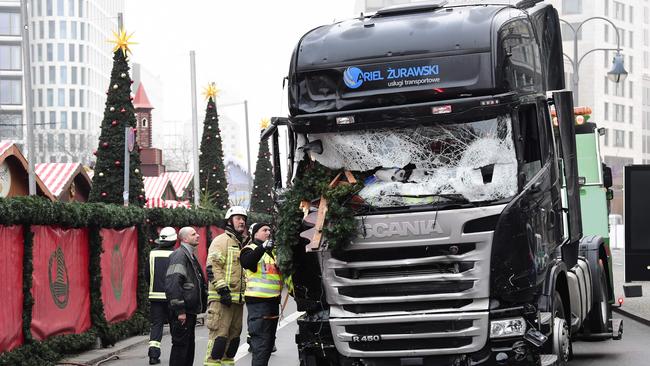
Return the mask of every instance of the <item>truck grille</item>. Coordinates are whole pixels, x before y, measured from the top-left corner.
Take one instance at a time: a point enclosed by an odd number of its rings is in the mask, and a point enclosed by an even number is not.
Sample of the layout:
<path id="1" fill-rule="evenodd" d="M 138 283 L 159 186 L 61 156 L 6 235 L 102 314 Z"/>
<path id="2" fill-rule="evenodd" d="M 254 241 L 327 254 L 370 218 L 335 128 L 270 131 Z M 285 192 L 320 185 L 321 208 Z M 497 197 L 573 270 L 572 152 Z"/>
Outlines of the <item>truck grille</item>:
<path id="1" fill-rule="evenodd" d="M 383 227 L 384 231 L 373 229 L 368 231 L 376 237 L 358 237 L 347 250 L 325 251 L 319 253 L 324 285 L 330 309 L 330 323 L 337 350 L 346 357 L 388 357 L 444 355 L 479 351 L 486 344 L 488 327 L 489 287 L 492 231 L 462 230 L 467 222 L 500 214 L 505 205 L 476 208 L 403 214 L 368 216 L 359 221 L 368 226 Z M 358 335 L 380 336 L 380 340 L 370 337 L 374 341 L 360 342 Z M 409 228 L 425 227 L 432 230 L 426 233 L 408 232 Z"/>
<path id="2" fill-rule="evenodd" d="M 472 341 L 471 337 L 454 337 L 452 338 L 447 338 L 431 340 L 432 339 L 421 339 L 413 340 L 407 339 L 382 341 L 369 343 L 350 342 L 350 348 L 359 351 L 387 351 L 410 350 L 437 349 L 454 349 L 469 345 Z"/>

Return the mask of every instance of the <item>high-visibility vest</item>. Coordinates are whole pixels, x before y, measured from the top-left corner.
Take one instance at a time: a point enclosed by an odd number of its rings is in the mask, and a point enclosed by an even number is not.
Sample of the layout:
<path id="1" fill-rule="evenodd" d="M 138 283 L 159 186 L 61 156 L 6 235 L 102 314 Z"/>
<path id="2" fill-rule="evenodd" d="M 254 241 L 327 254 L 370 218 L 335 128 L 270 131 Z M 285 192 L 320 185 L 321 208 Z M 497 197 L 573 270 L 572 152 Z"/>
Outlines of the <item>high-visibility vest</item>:
<path id="1" fill-rule="evenodd" d="M 166 300 L 165 290 L 164 285 L 167 268 L 169 261 L 169 257 L 173 251 L 171 250 L 162 250 L 156 249 L 150 251 L 149 260 L 150 281 L 149 286 L 149 300 Z M 157 267 L 159 271 L 155 271 Z"/>
<path id="2" fill-rule="evenodd" d="M 272 256 L 265 252 L 261 259 L 258 263 L 256 272 L 253 272 L 247 269 L 247 283 L 245 293 L 245 297 L 266 298 L 273 298 L 281 295 L 282 287 L 282 278 L 275 260 Z M 258 246 L 254 244 L 247 245 L 254 250 Z"/>

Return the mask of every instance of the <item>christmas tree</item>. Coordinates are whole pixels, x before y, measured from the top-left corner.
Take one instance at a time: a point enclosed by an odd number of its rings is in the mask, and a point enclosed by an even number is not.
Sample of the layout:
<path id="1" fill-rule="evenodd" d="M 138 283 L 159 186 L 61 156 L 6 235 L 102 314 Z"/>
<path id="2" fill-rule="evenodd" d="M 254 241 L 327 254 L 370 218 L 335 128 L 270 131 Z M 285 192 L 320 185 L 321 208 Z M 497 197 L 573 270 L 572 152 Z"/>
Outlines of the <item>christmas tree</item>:
<path id="1" fill-rule="evenodd" d="M 227 188 L 227 181 L 225 175 L 225 168 L 223 156 L 222 140 L 219 129 L 217 109 L 214 99 L 215 99 L 218 91 L 212 82 L 204 91 L 207 102 L 202 139 L 200 147 L 199 171 L 201 195 L 217 208 L 222 209 L 227 208 L 229 204 Z"/>
<path id="2" fill-rule="evenodd" d="M 268 144 L 268 139 L 260 141 L 254 179 L 254 183 L 251 197 L 250 212 L 269 214 L 272 212 L 273 204 L 271 195 L 273 184 L 272 166 L 270 159 L 270 155 Z M 261 123 L 262 131 L 268 127 L 269 121 L 266 119 Z"/>
<path id="3" fill-rule="evenodd" d="M 114 60 L 104 113 L 98 147 L 95 153 L 97 157 L 89 201 L 119 204 L 123 204 L 124 168 L 125 128 L 136 128 L 136 121 L 131 94 L 131 83 L 127 59 L 131 35 L 127 35 L 124 30 L 120 30 L 112 42 L 116 44 L 114 50 Z M 139 148 L 133 137 L 133 148 L 129 156 L 129 203 L 142 207 L 145 201 L 143 178 L 140 173 L 140 163 Z"/>

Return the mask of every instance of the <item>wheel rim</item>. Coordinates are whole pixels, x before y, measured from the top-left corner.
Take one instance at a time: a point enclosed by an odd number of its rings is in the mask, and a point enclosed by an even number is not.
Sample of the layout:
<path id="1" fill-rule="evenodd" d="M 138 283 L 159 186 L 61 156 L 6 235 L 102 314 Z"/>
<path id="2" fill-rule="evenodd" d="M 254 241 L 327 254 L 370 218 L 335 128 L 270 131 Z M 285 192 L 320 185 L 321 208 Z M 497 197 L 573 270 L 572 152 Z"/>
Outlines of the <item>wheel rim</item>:
<path id="1" fill-rule="evenodd" d="M 569 357 L 570 342 L 568 326 L 565 320 L 561 318 L 556 317 L 554 321 L 554 347 L 553 351 L 557 356 L 559 361 L 568 362 Z"/>

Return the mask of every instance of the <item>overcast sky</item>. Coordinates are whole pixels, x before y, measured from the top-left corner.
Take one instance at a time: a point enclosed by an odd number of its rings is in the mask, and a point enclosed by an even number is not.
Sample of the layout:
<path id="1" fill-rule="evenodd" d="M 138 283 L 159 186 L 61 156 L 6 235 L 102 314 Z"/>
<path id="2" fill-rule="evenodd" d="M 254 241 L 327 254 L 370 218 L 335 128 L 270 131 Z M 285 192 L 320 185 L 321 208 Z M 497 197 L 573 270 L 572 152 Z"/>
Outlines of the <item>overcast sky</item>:
<path id="1" fill-rule="evenodd" d="M 262 117 L 287 116 L 286 93 L 282 89 L 282 80 L 288 71 L 291 53 L 301 36 L 313 27 L 355 17 L 355 0 L 290 0 L 274 1 L 252 0 L 194 0 L 178 1 L 142 0 L 127 0 L 124 18 L 127 32 L 134 32 L 133 61 L 138 62 L 151 73 L 160 77 L 163 90 L 157 92 L 163 96 L 164 108 L 156 107 L 159 114 L 154 117 L 166 120 L 191 120 L 190 68 L 189 51 L 195 49 L 196 55 L 198 106 L 198 119 L 201 124 L 204 117 L 205 101 L 201 93 L 207 82 L 214 81 L 221 90 L 218 105 L 248 100 L 252 139 Z M 218 111 L 233 119 L 244 119 L 243 108 L 225 107 Z M 257 151 L 257 143 L 250 142 L 253 149 Z"/>

